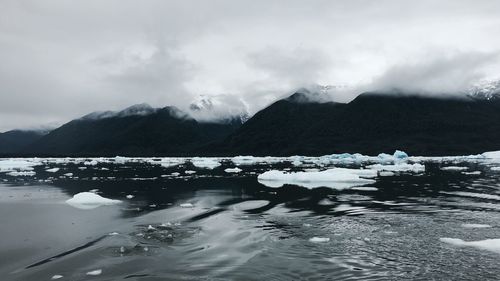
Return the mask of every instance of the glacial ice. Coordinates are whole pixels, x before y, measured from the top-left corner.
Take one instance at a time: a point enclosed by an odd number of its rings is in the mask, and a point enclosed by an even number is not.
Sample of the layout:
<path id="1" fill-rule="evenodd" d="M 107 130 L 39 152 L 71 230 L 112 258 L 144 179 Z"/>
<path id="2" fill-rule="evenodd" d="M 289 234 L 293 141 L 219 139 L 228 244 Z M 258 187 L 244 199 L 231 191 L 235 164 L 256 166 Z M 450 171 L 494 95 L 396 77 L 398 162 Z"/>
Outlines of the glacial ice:
<path id="1" fill-rule="evenodd" d="M 461 171 L 468 170 L 468 167 L 456 166 L 448 166 L 444 167 L 441 167 L 441 170 L 450 171 Z"/>
<path id="2" fill-rule="evenodd" d="M 485 224 L 462 224 L 461 226 L 465 228 L 489 228 L 492 226 Z"/>
<path id="3" fill-rule="evenodd" d="M 384 171 L 387 172 L 406 172 L 417 173 L 421 173 L 425 172 L 425 165 L 417 163 L 412 164 L 402 163 L 397 163 L 399 164 L 386 165 L 380 164 L 376 164 L 368 166 L 367 167 L 368 169 L 372 169 L 380 172 Z"/>
<path id="4" fill-rule="evenodd" d="M 37 158 L 29 158 L 21 159 L 14 158 L 10 159 L 0 159 L 0 172 L 4 172 L 19 171 L 33 170 L 34 165 L 35 166 L 40 165 L 43 163 Z"/>
<path id="5" fill-rule="evenodd" d="M 101 269 L 97 269 L 97 270 L 90 271 L 85 274 L 91 276 L 96 276 L 102 274 L 102 270 Z"/>
<path id="6" fill-rule="evenodd" d="M 51 280 L 56 280 L 64 277 L 62 276 L 64 275 L 55 274 L 57 275 L 53 275 L 51 278 Z"/>
<path id="7" fill-rule="evenodd" d="M 14 176 L 32 176 L 36 175 L 36 172 L 32 171 L 15 171 L 7 173 L 7 175 Z"/>
<path id="8" fill-rule="evenodd" d="M 224 171 L 227 173 L 238 173 L 242 171 L 243 170 L 237 167 L 234 168 L 226 168 Z"/>
<path id="9" fill-rule="evenodd" d="M 338 189 L 343 189 L 355 186 L 374 183 L 376 181 L 369 178 L 377 177 L 377 171 L 373 170 L 361 169 L 334 168 L 318 172 L 298 172 L 286 173 L 282 171 L 274 170 L 268 171 L 259 175 L 258 177 L 258 181 L 266 186 L 278 188 L 286 184 L 299 185 L 307 188 L 328 187 Z"/>
<path id="10" fill-rule="evenodd" d="M 195 167 L 209 169 L 213 169 L 221 165 L 219 161 L 221 161 L 219 159 L 215 158 L 208 158 L 195 157 L 194 159 L 193 157 L 190 161 Z"/>
<path id="11" fill-rule="evenodd" d="M 45 171 L 47 172 L 54 173 L 60 170 L 60 168 L 52 168 L 50 169 L 46 169 Z"/>
<path id="12" fill-rule="evenodd" d="M 313 237 L 309 239 L 310 242 L 317 243 L 322 243 L 329 242 L 330 240 L 330 238 L 326 237 Z"/>
<path id="13" fill-rule="evenodd" d="M 440 241 L 453 245 L 463 247 L 461 246 L 473 247 L 478 249 L 485 250 L 497 253 L 500 253 L 500 239 L 488 239 L 476 241 L 465 241 L 461 239 L 455 238 L 440 238 Z"/>
<path id="14" fill-rule="evenodd" d="M 76 194 L 70 199 L 66 200 L 66 203 L 76 208 L 83 209 L 93 209 L 101 206 L 108 205 L 112 205 L 121 203 L 123 201 L 105 198 L 97 194 L 90 192 L 83 192 Z"/>

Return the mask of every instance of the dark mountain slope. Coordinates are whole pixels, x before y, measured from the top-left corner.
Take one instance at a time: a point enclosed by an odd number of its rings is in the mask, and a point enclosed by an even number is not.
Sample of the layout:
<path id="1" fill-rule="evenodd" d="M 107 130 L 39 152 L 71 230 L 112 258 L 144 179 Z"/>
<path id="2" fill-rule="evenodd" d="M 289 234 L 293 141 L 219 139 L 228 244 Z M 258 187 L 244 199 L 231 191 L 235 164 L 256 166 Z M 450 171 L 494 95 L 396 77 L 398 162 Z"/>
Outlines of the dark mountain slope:
<path id="1" fill-rule="evenodd" d="M 44 135 L 48 133 L 47 131 L 23 130 L 12 130 L 0 134 L 0 154 L 5 155 L 9 155 L 17 153 L 27 146 L 33 143 L 44 136 Z"/>
<path id="2" fill-rule="evenodd" d="M 152 155 L 183 155 L 200 146 L 222 138 L 235 130 L 241 123 L 236 122 L 221 124 L 217 123 L 200 123 L 195 120 L 182 115 L 180 111 L 170 106 L 144 115 L 123 115 L 119 114 L 100 119 L 84 118 L 72 121 L 55 130 L 32 145 L 25 152 L 29 154 L 46 155 L 133 155 L 139 156 Z"/>
<path id="3" fill-rule="evenodd" d="M 216 148 L 224 153 L 235 154 L 282 155 L 317 155 L 347 152 L 356 152 L 373 155 L 382 152 L 392 152 L 396 149 L 402 149 L 414 155 L 446 155 L 469 154 L 500 149 L 500 102 L 467 98 L 451 98 L 445 99 L 406 95 L 394 95 L 371 93 L 366 93 L 359 96 L 348 104 L 314 103 L 294 102 L 293 97 L 279 101 L 258 113 Z"/>

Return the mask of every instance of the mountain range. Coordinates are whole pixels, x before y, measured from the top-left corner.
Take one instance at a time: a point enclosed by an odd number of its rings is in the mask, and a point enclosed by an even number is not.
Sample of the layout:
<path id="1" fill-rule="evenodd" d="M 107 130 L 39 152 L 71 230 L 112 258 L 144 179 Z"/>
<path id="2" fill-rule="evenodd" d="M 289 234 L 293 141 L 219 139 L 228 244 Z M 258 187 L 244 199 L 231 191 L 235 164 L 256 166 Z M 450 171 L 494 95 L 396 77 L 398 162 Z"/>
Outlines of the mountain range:
<path id="1" fill-rule="evenodd" d="M 48 133 L 39 133 L 31 131 L 11 131 L 0 134 L 0 154 L 7 156 L 108 156 L 118 155 L 131 156 L 221 156 L 244 155 L 317 155 L 348 152 L 375 155 L 382 152 L 392 152 L 397 149 L 405 151 L 413 155 L 458 155 L 473 154 L 491 150 L 500 150 L 500 100 L 491 88 L 489 92 L 478 90 L 468 95 L 443 97 L 439 98 L 395 91 L 387 92 L 365 92 L 348 103 L 326 102 L 321 97 L 322 93 L 301 90 L 264 108 L 248 119 L 247 114 L 236 115 L 223 119 L 201 121 L 174 107 L 153 108 L 146 104 L 136 105 L 117 112 L 108 111 L 92 113 L 71 121 Z"/>

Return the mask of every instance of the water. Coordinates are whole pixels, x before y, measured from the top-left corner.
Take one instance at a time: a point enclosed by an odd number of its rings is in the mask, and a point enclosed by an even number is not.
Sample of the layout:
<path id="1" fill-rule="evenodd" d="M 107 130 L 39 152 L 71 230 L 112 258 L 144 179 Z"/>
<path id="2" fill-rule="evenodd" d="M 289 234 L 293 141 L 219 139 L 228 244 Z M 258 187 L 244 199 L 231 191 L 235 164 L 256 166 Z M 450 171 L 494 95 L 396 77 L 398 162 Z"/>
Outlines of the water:
<path id="1" fill-rule="evenodd" d="M 497 280 L 500 273 L 498 249 L 454 245 L 444 242 L 440 238 L 457 238 L 467 241 L 477 241 L 500 238 L 500 172 L 491 169 L 492 164 L 479 161 L 456 162 L 451 164 L 439 162 L 425 162 L 426 170 L 423 174 L 401 174 L 376 178 L 376 183 L 363 188 L 337 190 L 333 188 L 308 189 L 298 186 L 286 185 L 281 188 L 271 188 L 257 182 L 257 175 L 272 168 L 298 170 L 318 167 L 317 165 L 295 166 L 288 162 L 281 163 L 244 165 L 241 173 L 226 173 L 223 169 L 235 167 L 230 161 L 222 161 L 222 166 L 211 169 L 198 168 L 187 162 L 177 166 L 165 167 L 140 161 L 117 164 L 100 162 L 96 165 L 84 165 L 80 162 L 52 161 L 33 167 L 35 176 L 14 176 L 0 172 L 0 275 L 3 280 L 50 280 L 53 276 L 62 275 L 61 280 L 410 280 Z M 119 204 L 88 209 L 78 209 L 64 202 L 75 194 L 93 190 L 104 197 L 123 201 Z M 441 170 L 445 165 L 468 167 L 467 171 Z M 329 238 L 326 242 L 315 243 L 308 240 L 314 237 Z M 52 173 L 45 170 L 56 167 L 61 169 Z M 463 174 L 479 170 L 481 174 Z M 186 175 L 186 170 L 197 171 Z"/>

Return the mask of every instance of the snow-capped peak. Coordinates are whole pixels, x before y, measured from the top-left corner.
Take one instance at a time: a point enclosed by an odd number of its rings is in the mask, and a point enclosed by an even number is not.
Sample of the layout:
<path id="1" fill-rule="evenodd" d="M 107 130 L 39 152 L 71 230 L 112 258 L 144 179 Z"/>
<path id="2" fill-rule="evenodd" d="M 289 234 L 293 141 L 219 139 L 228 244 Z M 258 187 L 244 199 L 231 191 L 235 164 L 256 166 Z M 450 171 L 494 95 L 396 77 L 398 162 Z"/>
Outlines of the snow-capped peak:
<path id="1" fill-rule="evenodd" d="M 288 101 L 300 103 L 321 103 L 330 102 L 334 101 L 334 95 L 342 91 L 349 89 L 349 87 L 345 85 L 322 85 L 314 84 L 316 85 L 311 85 L 297 89 L 292 95 L 287 98 Z"/>
<path id="2" fill-rule="evenodd" d="M 126 108 L 120 111 L 98 111 L 85 115 L 80 119 L 87 120 L 97 120 L 116 117 L 138 116 L 142 116 L 149 115 L 155 113 L 158 109 L 151 107 L 149 104 L 143 103 L 141 104 L 137 104 Z"/>
<path id="3" fill-rule="evenodd" d="M 249 116 L 246 104 L 238 97 L 230 95 L 215 95 L 213 96 L 201 95 L 189 105 L 188 111 L 190 115 L 198 121 L 223 122 L 231 121 L 235 119 L 239 119 L 243 122 L 249 119 Z"/>
<path id="4" fill-rule="evenodd" d="M 473 85 L 468 91 L 468 95 L 473 97 L 474 98 L 482 99 L 487 100 L 500 99 L 500 80 L 485 80 L 487 81 L 482 81 Z"/>

